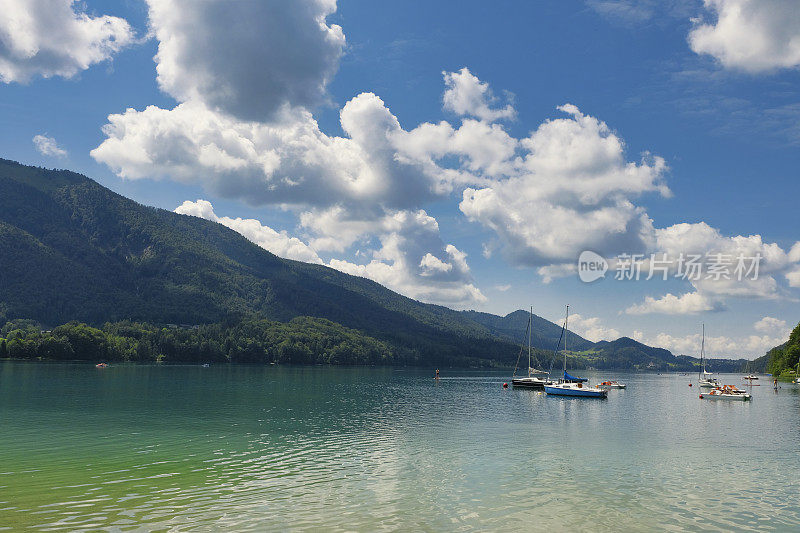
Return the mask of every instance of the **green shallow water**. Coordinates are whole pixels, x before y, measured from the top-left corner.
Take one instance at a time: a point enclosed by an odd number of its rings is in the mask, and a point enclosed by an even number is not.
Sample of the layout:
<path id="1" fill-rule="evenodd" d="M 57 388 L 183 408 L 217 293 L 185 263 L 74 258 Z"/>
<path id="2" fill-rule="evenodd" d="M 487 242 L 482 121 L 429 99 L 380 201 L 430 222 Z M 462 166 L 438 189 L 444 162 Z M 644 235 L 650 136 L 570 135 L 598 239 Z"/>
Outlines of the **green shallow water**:
<path id="1" fill-rule="evenodd" d="M 610 391 L 608 400 L 557 398 L 526 390 L 501 389 L 504 373 L 444 371 L 440 383 L 431 379 L 432 371 L 360 368 L 120 365 L 101 370 L 90 365 L 1 362 L 0 367 L 0 528 L 52 530 L 174 531 L 323 529 L 330 530 L 492 530 L 571 529 L 696 531 L 701 530 L 800 530 L 800 389 L 785 383 L 776 393 L 766 380 L 753 390 L 754 400 L 748 403 L 699 400 L 694 376 L 594 373 L 591 379 L 616 378 L 628 382 L 628 390 Z M 738 375 L 723 377 L 726 383 L 742 383 Z"/>

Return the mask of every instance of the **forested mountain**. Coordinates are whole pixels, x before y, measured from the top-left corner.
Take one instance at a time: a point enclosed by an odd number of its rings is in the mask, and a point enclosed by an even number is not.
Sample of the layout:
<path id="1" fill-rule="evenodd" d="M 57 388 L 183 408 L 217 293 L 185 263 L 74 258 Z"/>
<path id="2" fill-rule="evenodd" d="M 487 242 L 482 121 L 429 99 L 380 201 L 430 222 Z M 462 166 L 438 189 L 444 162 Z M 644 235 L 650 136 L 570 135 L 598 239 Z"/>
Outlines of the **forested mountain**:
<path id="1" fill-rule="evenodd" d="M 590 349 L 580 353 L 590 358 L 597 358 L 597 363 L 593 364 L 598 368 L 608 368 L 609 362 L 613 363 L 613 368 L 635 368 L 640 370 L 679 371 L 699 371 L 699 359 L 683 355 L 676 356 L 666 349 L 651 347 L 628 337 L 622 337 L 613 341 L 601 341 L 597 343 Z M 727 359 L 720 358 L 707 360 L 707 370 L 714 372 L 737 372 L 745 362 L 743 359 Z"/>
<path id="2" fill-rule="evenodd" d="M 245 317 L 259 317 L 284 322 L 299 316 L 321 317 L 413 351 L 418 357 L 435 354 L 439 359 L 474 358 L 508 361 L 516 357 L 517 347 L 492 335 L 488 329 L 445 307 L 423 304 L 393 292 L 370 280 L 347 275 L 327 267 L 280 259 L 221 224 L 140 205 L 105 188 L 90 179 L 72 172 L 41 169 L 0 159 L 0 246 L 3 251 L 3 274 L 0 278 L 0 323 L 13 318 L 29 318 L 51 327 L 75 320 L 97 325 L 123 320 L 154 323 L 197 324 L 235 322 Z"/>
<path id="3" fill-rule="evenodd" d="M 130 359 L 133 344 L 167 353 L 188 353 L 194 347 L 220 345 L 214 356 L 235 360 L 241 352 L 230 331 L 248 335 L 248 346 L 265 354 L 260 360 L 282 360 L 272 343 L 300 342 L 303 362 L 330 362 L 330 353 L 305 354 L 309 346 L 335 346 L 311 331 L 316 329 L 338 339 L 334 352 L 345 346 L 369 347 L 370 362 L 413 364 L 514 364 L 525 336 L 529 313 L 520 310 L 503 317 L 471 311 L 461 312 L 412 300 L 371 281 L 323 266 L 281 259 L 220 224 L 139 204 L 115 193 L 84 176 L 64 170 L 49 170 L 0 159 L 0 249 L 3 253 L 0 280 L 0 327 L 12 319 L 30 319 L 46 330 L 75 320 L 104 329 L 91 331 L 74 324 L 61 330 L 61 339 L 34 338 L 20 353 L 30 353 L 38 346 L 59 344 L 73 329 L 109 346 L 118 345 L 117 356 Z M 588 366 L 627 368 L 649 364 L 654 359 L 668 362 L 667 351 L 650 348 L 628 339 L 596 344 L 570 332 L 567 346 L 578 353 L 571 363 L 576 368 Z M 537 365 L 547 366 L 561 334 L 561 327 L 535 315 L 533 331 Z M 167 324 L 206 325 L 192 333 L 166 335 L 157 331 Z M 30 326 L 16 329 L 19 340 L 37 330 Z M 303 316 L 330 322 L 294 321 L 291 326 L 280 326 Z"/>

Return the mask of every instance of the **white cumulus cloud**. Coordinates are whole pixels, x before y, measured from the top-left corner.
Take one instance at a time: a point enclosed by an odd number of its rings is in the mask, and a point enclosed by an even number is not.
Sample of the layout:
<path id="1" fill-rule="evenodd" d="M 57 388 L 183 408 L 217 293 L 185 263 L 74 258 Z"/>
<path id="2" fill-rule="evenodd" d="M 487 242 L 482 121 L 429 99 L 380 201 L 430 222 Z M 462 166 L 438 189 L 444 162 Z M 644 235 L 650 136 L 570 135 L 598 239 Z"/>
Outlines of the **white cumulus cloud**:
<path id="1" fill-rule="evenodd" d="M 716 58 L 725 67 L 753 73 L 768 71 L 781 68 L 795 68 L 800 66 L 800 7 L 797 0 L 704 0 L 705 7 L 711 13 L 710 20 L 702 19 L 696 20 L 688 38 L 692 50 L 698 54 L 707 54 Z"/>
<path id="2" fill-rule="evenodd" d="M 773 332 L 766 334 L 753 334 L 734 337 L 705 335 L 705 348 L 706 356 L 710 357 L 743 358 L 752 359 L 763 355 L 770 349 L 785 342 L 788 338 L 788 330 L 784 332 Z M 677 355 L 688 355 L 699 358 L 702 339 L 701 333 L 680 336 L 663 333 L 658 333 L 652 336 L 647 336 L 638 330 L 634 335 L 635 340 L 651 346 L 665 348 Z M 709 369 L 713 372 L 713 361 Z"/>
<path id="3" fill-rule="evenodd" d="M 750 235 L 724 236 L 718 230 L 702 222 L 693 224 L 683 223 L 655 230 L 653 252 L 642 264 L 642 280 L 652 275 L 659 279 L 664 277 L 683 277 L 695 290 L 679 296 L 668 294 L 660 298 L 646 297 L 643 303 L 631 306 L 625 311 L 630 314 L 662 313 L 667 314 L 690 314 L 723 310 L 725 297 L 776 299 L 786 295 L 786 289 L 779 286 L 778 279 L 783 275 L 792 284 L 792 272 L 798 268 L 798 258 L 794 248 L 787 252 L 776 243 L 764 242 L 760 235 Z"/>
<path id="4" fill-rule="evenodd" d="M 181 102 L 201 101 L 210 109 L 223 111 L 245 121 L 269 120 L 284 107 L 316 105 L 324 100 L 327 83 L 335 73 L 346 41 L 340 26 L 326 23 L 326 18 L 336 10 L 336 0 L 264 0 L 248 2 L 173 0 L 148 0 L 150 24 L 159 43 L 157 56 L 157 80 L 161 88 Z"/>
<path id="5" fill-rule="evenodd" d="M 207 108 L 204 104 L 192 101 L 181 104 L 171 110 L 150 106 L 141 111 L 131 109 L 108 117 L 109 123 L 102 129 L 107 137 L 91 154 L 97 161 L 107 164 L 120 176 L 128 179 L 167 178 L 186 183 L 200 183 L 214 193 L 256 204 L 284 204 L 330 206 L 345 203 L 356 209 L 360 206 L 378 203 L 397 208 L 413 207 L 447 190 L 450 173 L 440 173 L 432 162 L 419 162 L 397 157 L 395 144 L 403 138 L 404 131 L 380 98 L 371 93 L 364 93 L 349 101 L 341 111 L 341 124 L 349 137 L 331 137 L 322 132 L 310 112 L 298 108 L 284 114 L 273 122 L 244 122 Z"/>
<path id="6" fill-rule="evenodd" d="M 314 250 L 297 238 L 289 236 L 285 231 L 277 231 L 265 225 L 254 219 L 233 218 L 225 216 L 220 217 L 214 212 L 213 205 L 207 200 L 199 199 L 195 201 L 184 201 L 182 205 L 175 209 L 175 213 L 194 216 L 219 223 L 243 235 L 250 241 L 280 257 L 312 263 L 322 263 L 322 261 Z"/>
<path id="7" fill-rule="evenodd" d="M 25 83 L 37 76 L 46 78 L 57 76 L 69 78 L 97 63 L 108 60 L 121 49 L 133 43 L 135 39 L 134 33 L 126 20 L 112 16 L 91 16 L 83 11 L 81 4 L 73 0 L 0 0 L 0 81 Z"/>
<path id="8" fill-rule="evenodd" d="M 473 116 L 489 122 L 502 119 L 513 119 L 516 115 L 516 111 L 510 103 L 501 108 L 496 107 L 497 99 L 493 94 L 487 83 L 480 81 L 478 77 L 471 73 L 468 68 L 464 67 L 459 72 L 443 72 L 446 89 L 443 96 L 444 108 L 458 115 L 464 115 Z"/>
<path id="9" fill-rule="evenodd" d="M 312 245 L 283 231 L 277 231 L 253 219 L 235 218 L 217 215 L 210 202 L 200 199 L 196 201 L 186 201 L 175 209 L 176 213 L 195 216 L 220 223 L 241 234 L 257 245 L 281 257 L 307 262 L 326 265 L 346 273 L 371 279 L 407 296 L 427 302 L 466 307 L 484 303 L 487 299 L 473 283 L 465 254 L 452 245 L 443 245 L 436 220 L 423 211 L 397 211 L 378 221 L 381 247 L 369 253 L 371 260 L 363 264 L 335 258 L 325 264 Z M 336 224 L 335 213 L 323 221 Z M 335 227 L 323 224 L 330 234 L 336 233 Z M 312 231 L 323 231 L 312 225 L 308 225 Z"/>
<path id="10" fill-rule="evenodd" d="M 718 311 L 723 309 L 722 305 L 719 301 L 715 301 L 706 295 L 696 292 L 691 292 L 680 295 L 674 295 L 669 293 L 659 298 L 647 296 L 643 303 L 631 306 L 626 309 L 626 313 L 634 315 L 655 313 L 668 314 L 693 314 L 712 311 Z"/>
<path id="11" fill-rule="evenodd" d="M 759 332 L 764 333 L 778 333 L 788 335 L 789 329 L 786 321 L 773 317 L 765 316 L 754 324 L 754 329 Z"/>
<path id="12" fill-rule="evenodd" d="M 645 155 L 639 163 L 626 161 L 623 141 L 604 123 L 593 117 L 582 114 L 575 106 L 568 104 L 558 108 L 569 117 L 546 121 L 528 137 L 519 141 L 524 151 L 511 178 L 495 180 L 489 187 L 465 189 L 460 207 L 461 212 L 495 231 L 502 244 L 505 255 L 514 263 L 533 266 L 554 264 L 574 261 L 581 251 L 591 248 L 601 253 L 643 250 L 649 246 L 653 233 L 652 222 L 643 209 L 633 204 L 631 200 L 642 193 L 657 192 L 668 197 L 670 193 L 663 180 L 667 168 L 663 158 Z"/>
<path id="13" fill-rule="evenodd" d="M 617 339 L 621 336 L 619 331 L 613 328 L 607 327 L 603 325 L 599 317 L 584 317 L 579 314 L 574 314 L 569 316 L 569 326 L 572 331 L 589 341 L 596 342 L 603 340 L 613 340 Z"/>
<path id="14" fill-rule="evenodd" d="M 412 298 L 464 308 L 485 303 L 487 299 L 474 284 L 466 258 L 466 254 L 451 244 L 445 244 L 440 236 L 438 222 L 423 210 L 404 210 L 386 213 L 381 217 L 368 222 L 354 217 L 345 210 L 337 208 L 322 212 L 319 217 L 310 211 L 302 215 L 302 226 L 317 237 L 310 241 L 332 248 L 338 248 L 331 244 L 338 238 L 350 240 L 350 244 L 376 238 L 380 245 L 366 254 L 371 257 L 370 262 L 359 264 L 342 259 L 331 259 L 329 266 L 347 273 L 369 278 Z"/>

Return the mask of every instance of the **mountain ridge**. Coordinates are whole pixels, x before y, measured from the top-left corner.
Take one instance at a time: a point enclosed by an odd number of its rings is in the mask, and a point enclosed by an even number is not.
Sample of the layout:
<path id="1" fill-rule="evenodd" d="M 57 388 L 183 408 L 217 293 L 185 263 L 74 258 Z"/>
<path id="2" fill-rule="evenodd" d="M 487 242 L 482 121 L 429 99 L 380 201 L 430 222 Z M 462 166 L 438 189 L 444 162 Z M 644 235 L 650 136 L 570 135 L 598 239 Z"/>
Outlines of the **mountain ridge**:
<path id="1" fill-rule="evenodd" d="M 529 312 L 520 310 L 501 316 L 475 311 L 456 311 L 440 305 L 422 303 L 394 292 L 369 279 L 349 275 L 328 267 L 279 258 L 231 229 L 211 221 L 139 204 L 106 188 L 87 177 L 67 170 L 47 170 L 0 158 L 0 244 L 5 254 L 5 273 L 0 280 L 0 324 L 15 318 L 28 318 L 53 327 L 76 319 L 93 325 L 124 320 L 195 324 L 228 322 L 254 316 L 285 322 L 303 316 L 326 319 L 416 353 L 419 360 L 460 357 L 512 364 L 524 342 Z M 574 364 L 615 364 L 617 349 L 668 364 L 669 351 L 617 341 L 594 343 L 570 331 L 568 341 L 570 349 L 584 354 L 587 360 L 575 359 Z M 534 314 L 533 337 L 539 360 L 550 358 L 561 334 L 561 327 Z"/>

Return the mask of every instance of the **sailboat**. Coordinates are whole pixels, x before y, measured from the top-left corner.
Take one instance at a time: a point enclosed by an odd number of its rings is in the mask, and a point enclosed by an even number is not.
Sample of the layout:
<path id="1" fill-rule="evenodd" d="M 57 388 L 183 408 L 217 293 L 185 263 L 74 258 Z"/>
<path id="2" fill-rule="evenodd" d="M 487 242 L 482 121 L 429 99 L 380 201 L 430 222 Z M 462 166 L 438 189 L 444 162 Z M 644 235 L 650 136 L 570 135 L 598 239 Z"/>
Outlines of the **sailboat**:
<path id="1" fill-rule="evenodd" d="M 548 373 L 531 367 L 532 338 L 533 316 L 531 307 L 527 329 L 528 345 L 527 343 L 528 355 L 528 373 L 527 377 L 516 377 L 516 372 L 519 362 L 519 356 L 515 368 L 512 378 L 512 386 L 516 388 L 526 388 L 542 390 L 546 384 L 553 382 L 548 378 L 535 377 L 539 375 Z"/>
<path id="2" fill-rule="evenodd" d="M 556 383 L 551 383 L 544 386 L 545 392 L 549 395 L 580 397 L 607 398 L 608 390 L 584 386 L 584 382 L 588 381 L 587 379 L 574 377 L 567 373 L 566 365 L 569 307 L 567 304 L 566 309 L 566 315 L 564 327 L 564 355 L 563 378 Z"/>
<path id="3" fill-rule="evenodd" d="M 758 376 L 755 375 L 749 370 L 750 362 L 749 360 L 746 364 L 746 369 L 747 375 L 743 377 L 743 379 L 749 381 L 751 386 L 753 380 L 759 380 Z"/>
<path id="4" fill-rule="evenodd" d="M 704 323 L 702 326 L 702 333 L 701 352 L 700 356 L 701 360 L 701 367 L 698 378 L 699 378 L 699 386 L 702 388 L 715 388 L 720 386 L 720 385 L 717 379 L 710 377 L 714 374 L 706 371 L 704 348 Z"/>

